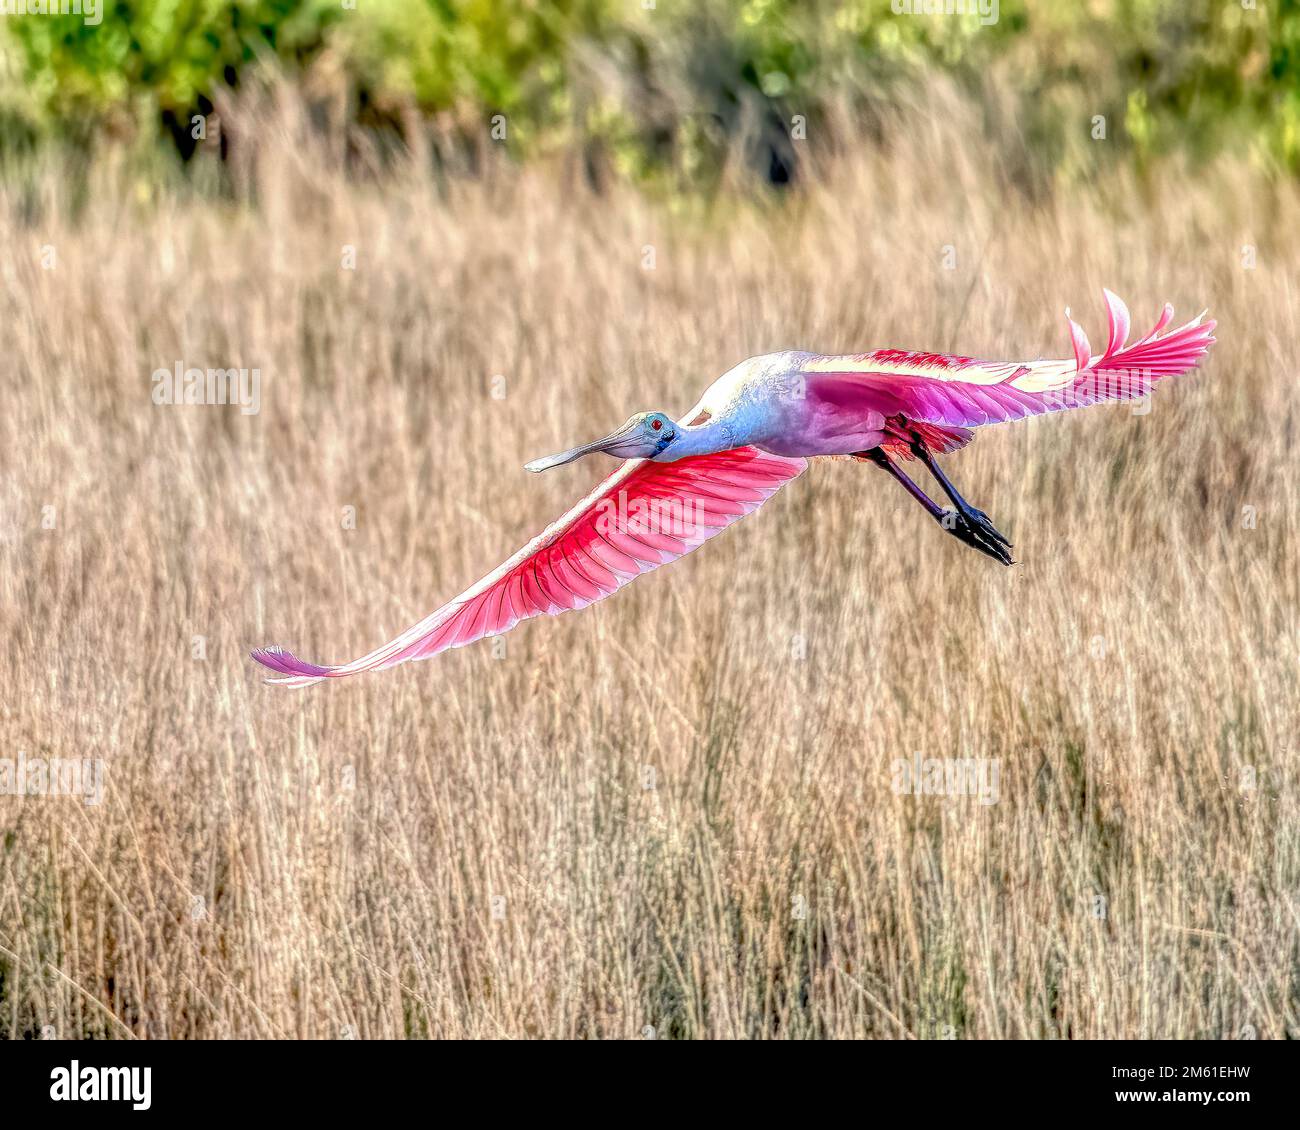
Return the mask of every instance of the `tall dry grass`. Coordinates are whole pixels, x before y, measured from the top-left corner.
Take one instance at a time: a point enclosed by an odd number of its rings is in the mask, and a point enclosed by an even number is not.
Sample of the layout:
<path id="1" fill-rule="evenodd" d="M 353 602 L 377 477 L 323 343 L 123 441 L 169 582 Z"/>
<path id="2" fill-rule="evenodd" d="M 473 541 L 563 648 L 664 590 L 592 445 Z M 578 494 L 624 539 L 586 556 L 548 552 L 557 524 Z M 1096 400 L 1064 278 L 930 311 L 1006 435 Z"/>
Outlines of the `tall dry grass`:
<path id="1" fill-rule="evenodd" d="M 691 217 L 620 191 L 596 198 L 563 172 L 496 167 L 442 196 L 415 170 L 371 186 L 337 172 L 290 115 L 266 118 L 244 205 L 149 191 L 105 173 L 75 212 L 54 169 L 32 191 L 0 188 L 5 323 L 0 564 L 0 756 L 103 758 L 106 795 L 97 808 L 68 797 L 0 797 L 0 1032 L 117 1037 L 547 1036 L 776 1037 L 1279 1037 L 1297 1034 L 1298 929 L 1296 345 L 1298 194 L 1236 167 L 1027 201 L 1006 184 L 960 105 L 902 122 L 884 148 L 838 159 L 783 205 L 750 203 Z M 1008 357 L 1067 354 L 1061 307 L 1070 303 L 1097 335 L 1101 285 L 1127 296 L 1142 323 L 1166 300 L 1219 318 L 1219 344 L 1199 376 L 1163 387 L 1145 416 L 1117 406 L 987 430 L 948 469 L 1014 540 L 1021 565 L 1006 571 L 941 534 L 884 476 L 859 464 L 825 461 L 720 540 L 599 606 L 421 664 L 297 694 L 263 686 L 246 650 L 273 641 L 326 661 L 351 657 L 390 637 L 513 551 L 605 470 L 590 462 L 534 479 L 520 464 L 645 409 L 684 410 L 712 377 L 745 356 L 790 346 L 837 352 L 894 344 Z M 152 405 L 149 374 L 175 364 L 261 367 L 262 411 Z M 999 802 L 895 794 L 892 763 L 915 755 L 998 760 Z"/>

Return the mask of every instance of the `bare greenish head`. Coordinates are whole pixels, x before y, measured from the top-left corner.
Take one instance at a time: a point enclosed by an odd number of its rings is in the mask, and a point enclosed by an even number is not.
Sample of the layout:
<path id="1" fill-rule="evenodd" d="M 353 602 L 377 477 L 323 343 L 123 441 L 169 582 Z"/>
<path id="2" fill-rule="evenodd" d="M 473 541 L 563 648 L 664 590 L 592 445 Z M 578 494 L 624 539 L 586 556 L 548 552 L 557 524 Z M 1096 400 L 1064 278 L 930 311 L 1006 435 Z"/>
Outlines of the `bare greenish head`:
<path id="1" fill-rule="evenodd" d="M 602 452 L 621 459 L 653 458 L 665 451 L 678 437 L 678 425 L 662 412 L 643 412 L 630 417 L 623 426 L 601 439 L 569 449 L 560 453 L 531 461 L 524 468 L 533 472 L 540 472 L 569 463 L 590 454 Z"/>

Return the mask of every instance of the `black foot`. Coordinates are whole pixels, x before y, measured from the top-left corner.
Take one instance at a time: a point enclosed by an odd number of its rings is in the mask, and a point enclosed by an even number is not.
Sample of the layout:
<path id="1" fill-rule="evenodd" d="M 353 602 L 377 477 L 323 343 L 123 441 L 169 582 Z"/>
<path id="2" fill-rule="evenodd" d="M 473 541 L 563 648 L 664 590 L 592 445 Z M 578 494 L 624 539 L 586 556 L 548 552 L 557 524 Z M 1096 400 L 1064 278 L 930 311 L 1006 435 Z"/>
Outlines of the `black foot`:
<path id="1" fill-rule="evenodd" d="M 995 528 L 991 521 L 985 513 L 968 505 L 963 509 L 962 514 L 970 523 L 976 527 L 986 536 L 1002 545 L 1010 548 L 1013 544 Z"/>
<path id="2" fill-rule="evenodd" d="M 977 510 L 971 518 L 956 510 L 944 510 L 937 518 L 942 528 L 964 543 L 1007 566 L 1015 564 L 1007 550 L 1007 543 L 986 518 Z"/>
<path id="3" fill-rule="evenodd" d="M 996 529 L 986 514 L 970 505 L 960 494 L 937 465 L 928 449 L 919 436 L 913 433 L 909 444 L 912 454 L 927 468 L 940 484 L 956 509 L 956 514 L 977 533 L 981 541 L 1011 547 L 1012 543 Z M 938 520 L 947 528 L 953 527 L 951 521 L 940 516 Z M 1006 558 L 1005 563 L 1011 563 L 1006 554 L 990 554 L 1001 559 Z"/>

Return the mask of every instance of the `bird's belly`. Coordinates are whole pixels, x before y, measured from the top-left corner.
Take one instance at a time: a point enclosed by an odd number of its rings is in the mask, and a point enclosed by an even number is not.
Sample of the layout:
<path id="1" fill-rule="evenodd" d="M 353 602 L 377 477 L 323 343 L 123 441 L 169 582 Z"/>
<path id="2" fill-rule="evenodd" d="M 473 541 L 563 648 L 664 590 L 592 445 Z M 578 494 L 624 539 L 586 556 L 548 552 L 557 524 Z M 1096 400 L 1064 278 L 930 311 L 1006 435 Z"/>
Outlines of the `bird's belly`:
<path id="1" fill-rule="evenodd" d="M 853 413 L 851 418 L 840 412 L 820 412 L 801 421 L 798 427 L 777 430 L 755 445 L 772 454 L 790 457 L 852 454 L 879 446 L 883 440 L 885 422 L 883 414 L 873 411 Z"/>

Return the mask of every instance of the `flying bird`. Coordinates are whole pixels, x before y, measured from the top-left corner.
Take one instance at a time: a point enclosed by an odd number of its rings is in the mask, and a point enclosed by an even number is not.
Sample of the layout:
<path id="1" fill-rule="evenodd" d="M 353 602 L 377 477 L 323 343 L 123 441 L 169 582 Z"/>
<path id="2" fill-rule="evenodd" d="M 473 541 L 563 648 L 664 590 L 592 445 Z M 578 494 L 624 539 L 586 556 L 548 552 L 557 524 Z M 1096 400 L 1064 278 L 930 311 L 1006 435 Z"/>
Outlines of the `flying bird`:
<path id="1" fill-rule="evenodd" d="M 817 457 L 851 456 L 879 467 L 897 481 L 947 533 L 1003 565 L 1012 565 L 1011 544 L 984 513 L 967 502 L 934 460 L 970 443 L 973 428 L 1105 401 L 1143 397 L 1162 378 L 1184 374 L 1196 366 L 1212 344 L 1215 322 L 1201 316 L 1167 333 L 1174 311 L 1167 303 L 1152 331 L 1129 345 L 1130 316 L 1124 303 L 1107 289 L 1108 339 L 1103 353 L 1092 355 L 1087 336 L 1066 310 L 1074 354 L 1069 359 L 992 362 L 961 356 L 891 349 L 837 357 L 792 350 L 748 359 L 716 380 L 691 410 L 677 420 L 661 412 L 638 413 L 607 437 L 525 464 L 537 473 L 600 451 L 625 461 L 595 490 L 493 572 L 387 644 L 352 662 L 328 667 L 304 661 L 277 647 L 255 650 L 251 657 L 281 676 L 267 681 L 292 687 L 389 667 L 506 632 L 524 619 L 583 607 L 612 594 L 638 576 L 682 556 L 759 507 Z M 916 459 L 931 473 L 952 506 L 932 501 L 898 462 Z"/>

